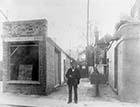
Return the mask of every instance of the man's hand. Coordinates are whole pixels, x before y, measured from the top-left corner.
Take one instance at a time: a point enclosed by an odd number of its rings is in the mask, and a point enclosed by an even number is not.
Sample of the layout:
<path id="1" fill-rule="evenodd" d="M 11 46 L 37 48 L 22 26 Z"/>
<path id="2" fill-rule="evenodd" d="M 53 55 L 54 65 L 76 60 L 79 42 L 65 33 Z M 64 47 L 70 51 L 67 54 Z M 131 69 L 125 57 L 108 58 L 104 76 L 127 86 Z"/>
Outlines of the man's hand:
<path id="1" fill-rule="evenodd" d="M 72 75 L 69 75 L 70 78 L 72 78 Z"/>

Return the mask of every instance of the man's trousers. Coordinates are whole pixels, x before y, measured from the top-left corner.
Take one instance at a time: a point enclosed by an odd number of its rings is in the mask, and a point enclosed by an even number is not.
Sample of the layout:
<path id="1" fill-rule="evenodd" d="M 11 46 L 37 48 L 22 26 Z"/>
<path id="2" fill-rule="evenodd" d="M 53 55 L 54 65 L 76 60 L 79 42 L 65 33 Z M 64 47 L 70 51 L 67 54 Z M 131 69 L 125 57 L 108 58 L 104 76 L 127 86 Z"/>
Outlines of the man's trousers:
<path id="1" fill-rule="evenodd" d="M 77 92 L 77 85 L 68 85 L 69 95 L 69 102 L 72 102 L 72 91 L 74 88 L 74 100 L 76 103 L 78 99 Z"/>

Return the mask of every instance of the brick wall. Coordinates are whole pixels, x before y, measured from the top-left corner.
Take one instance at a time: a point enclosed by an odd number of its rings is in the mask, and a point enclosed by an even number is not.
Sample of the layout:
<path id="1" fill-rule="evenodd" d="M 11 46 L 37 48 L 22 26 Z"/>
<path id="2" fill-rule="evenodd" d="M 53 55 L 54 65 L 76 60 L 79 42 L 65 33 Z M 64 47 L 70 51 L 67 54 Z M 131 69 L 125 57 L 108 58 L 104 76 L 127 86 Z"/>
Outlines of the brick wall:
<path id="1" fill-rule="evenodd" d="M 54 63 L 55 58 L 54 53 L 55 51 L 53 46 L 48 42 L 46 42 L 46 52 L 47 50 L 46 54 L 47 52 L 46 56 L 47 64 L 46 62 L 47 69 L 46 73 L 47 71 L 47 78 L 46 79 L 47 83 L 46 92 L 49 93 L 52 91 L 55 85 L 55 61 Z"/>
<path id="2" fill-rule="evenodd" d="M 46 59 L 46 41 L 44 41 L 47 35 L 47 21 L 45 20 L 31 20 L 33 21 L 28 21 L 10 22 L 5 22 L 3 25 L 3 43 L 4 53 L 3 59 L 4 59 L 3 80 L 3 84 L 4 82 L 3 88 L 4 92 L 22 93 L 25 94 L 46 94 L 46 60 L 43 59 Z M 8 44 L 9 46 L 9 41 L 7 40 L 10 40 L 10 42 L 18 42 L 22 41 L 20 39 L 21 37 L 23 41 L 38 41 L 39 43 L 39 81 L 35 82 L 33 81 L 11 81 L 9 77 L 10 77 L 9 71 L 9 49 Z M 43 38 L 41 41 L 40 37 L 44 37 Z M 31 38 L 29 37 L 33 37 L 34 38 Z M 23 38 L 26 37 L 25 39 Z"/>
<path id="3" fill-rule="evenodd" d="M 4 82 L 3 88 L 4 92 L 20 93 L 27 94 L 47 94 L 53 91 L 54 87 L 56 84 L 56 79 L 58 79 L 60 83 L 60 81 L 63 75 L 59 75 L 62 69 L 64 65 L 64 63 L 61 67 L 61 54 L 60 54 L 62 51 L 53 41 L 49 42 L 47 40 L 47 21 L 45 20 L 34 20 L 30 21 L 26 21 L 10 22 L 5 22 L 3 25 L 3 37 L 2 35 L 3 41 L 3 47 L 4 51 L 3 54 L 4 54 L 3 58 L 4 62 L 3 77 L 3 84 Z M 9 63 L 10 59 L 9 54 L 9 46 L 10 42 L 21 42 L 25 41 L 38 41 L 39 45 L 39 81 L 18 81 L 16 80 L 12 81 L 10 80 Z M 70 66 L 70 60 L 66 55 L 65 63 L 66 61 L 66 72 Z M 56 50 L 58 51 L 57 55 L 58 59 L 58 69 L 59 71 L 56 70 L 56 58 L 55 60 L 56 54 Z M 59 73 L 57 76 L 60 76 L 56 78 L 56 74 L 56 73 Z"/>

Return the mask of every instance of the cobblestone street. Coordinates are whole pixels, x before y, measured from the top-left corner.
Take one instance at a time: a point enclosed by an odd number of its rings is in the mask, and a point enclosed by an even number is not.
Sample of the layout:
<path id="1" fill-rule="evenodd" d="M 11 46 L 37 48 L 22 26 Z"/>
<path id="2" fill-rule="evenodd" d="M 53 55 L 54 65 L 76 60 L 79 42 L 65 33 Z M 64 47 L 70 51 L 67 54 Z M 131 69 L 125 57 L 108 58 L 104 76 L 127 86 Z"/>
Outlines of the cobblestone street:
<path id="1" fill-rule="evenodd" d="M 1 94 L 0 99 L 0 107 L 91 107 L 94 105 L 97 107 L 111 107 L 112 105 L 115 107 L 136 107 L 140 106 L 138 104 L 124 103 L 121 102 L 116 99 L 117 97 L 112 91 L 108 85 L 100 85 L 100 95 L 99 97 L 95 97 L 95 90 L 93 84 L 92 86 L 88 80 L 89 79 L 82 79 L 80 84 L 78 88 L 79 100 L 78 104 L 70 103 L 72 104 L 67 104 L 67 92 L 68 90 L 66 85 L 65 85 L 62 87 L 57 88 L 54 92 L 47 96 L 28 95 L 14 94 L 5 93 L 7 94 Z"/>

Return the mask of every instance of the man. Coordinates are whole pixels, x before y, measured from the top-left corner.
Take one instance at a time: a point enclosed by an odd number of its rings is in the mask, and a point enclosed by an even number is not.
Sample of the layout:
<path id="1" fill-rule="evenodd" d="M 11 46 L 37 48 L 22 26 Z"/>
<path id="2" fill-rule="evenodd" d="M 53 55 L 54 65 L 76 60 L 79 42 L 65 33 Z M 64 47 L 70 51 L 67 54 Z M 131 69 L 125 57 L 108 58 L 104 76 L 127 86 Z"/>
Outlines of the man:
<path id="1" fill-rule="evenodd" d="M 68 104 L 72 102 L 72 89 L 74 89 L 74 101 L 76 104 L 78 100 L 77 91 L 77 87 L 80 81 L 80 77 L 81 79 L 80 74 L 80 73 L 78 69 L 76 68 L 76 64 L 72 64 L 71 67 L 72 68 L 69 68 L 66 74 L 67 80 L 68 78 L 67 82 L 68 86 L 69 94 Z"/>

